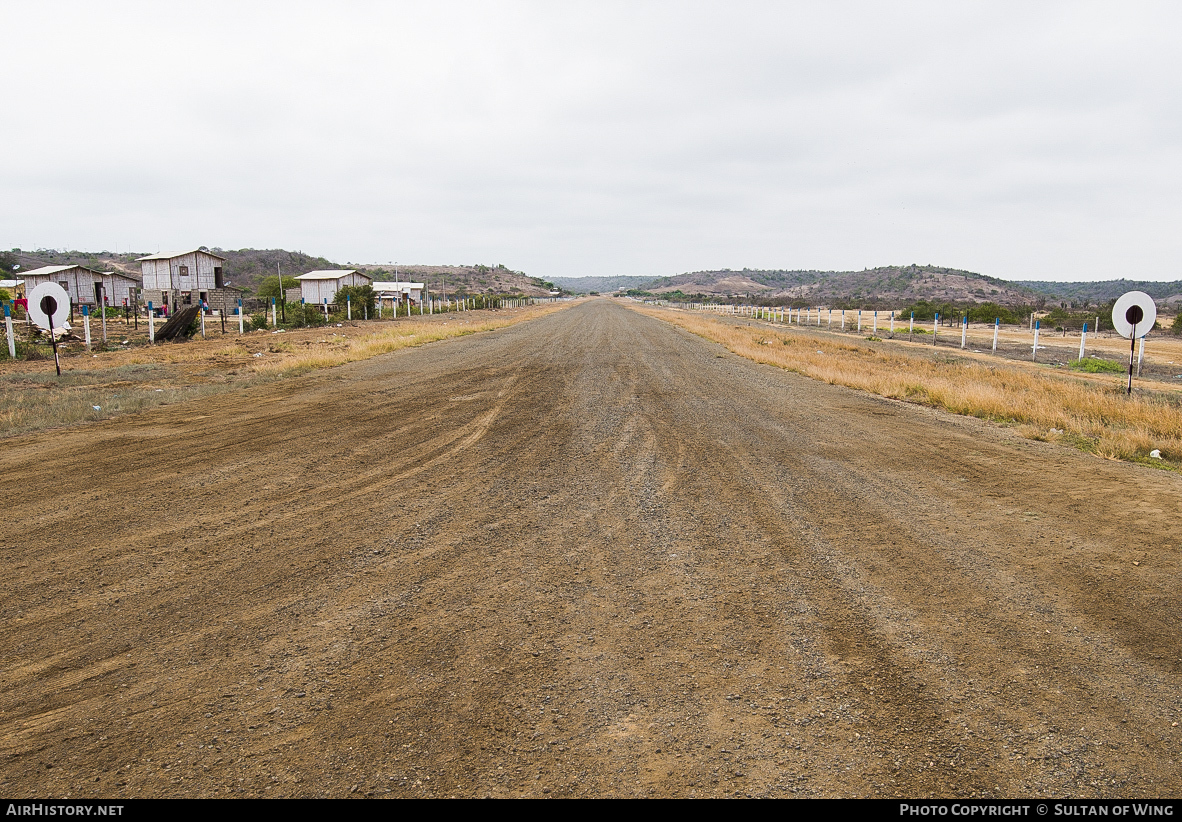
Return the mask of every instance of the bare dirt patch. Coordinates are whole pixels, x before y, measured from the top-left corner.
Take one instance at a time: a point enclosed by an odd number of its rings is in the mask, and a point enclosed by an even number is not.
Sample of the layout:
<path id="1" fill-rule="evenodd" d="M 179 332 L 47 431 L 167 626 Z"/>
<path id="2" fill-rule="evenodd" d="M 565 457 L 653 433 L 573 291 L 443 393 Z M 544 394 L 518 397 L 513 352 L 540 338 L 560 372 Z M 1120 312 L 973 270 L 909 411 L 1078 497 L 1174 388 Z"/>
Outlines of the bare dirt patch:
<path id="1" fill-rule="evenodd" d="M 148 346 L 146 329 L 108 334 L 110 347 L 88 350 L 77 341 L 62 347 L 63 376 L 57 376 L 51 359 L 0 360 L 0 436 L 101 420 L 162 405 L 256 385 L 409 347 L 505 327 L 563 309 L 567 304 L 545 304 L 523 308 L 457 312 L 387 321 L 346 322 L 310 328 L 254 331 L 239 335 L 234 322 L 224 334 L 217 323 L 209 322 L 206 337 Z"/>

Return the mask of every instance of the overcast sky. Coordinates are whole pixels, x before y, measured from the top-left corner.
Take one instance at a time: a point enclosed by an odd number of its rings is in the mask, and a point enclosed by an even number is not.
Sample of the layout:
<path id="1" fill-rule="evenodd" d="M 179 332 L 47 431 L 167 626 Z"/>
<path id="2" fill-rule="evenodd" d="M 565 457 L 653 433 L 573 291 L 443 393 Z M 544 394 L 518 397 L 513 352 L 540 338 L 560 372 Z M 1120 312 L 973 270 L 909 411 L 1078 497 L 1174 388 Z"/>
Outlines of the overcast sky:
<path id="1" fill-rule="evenodd" d="M 293 3 L 5 3 L 0 4 L 0 96 L 7 116 L 0 137 L 0 246 L 155 251 L 207 246 L 299 249 L 341 262 L 500 263 L 538 276 L 661 275 L 718 267 L 852 269 L 888 264 L 933 263 L 1014 279 L 1182 279 L 1182 4 L 785 2 Z"/>

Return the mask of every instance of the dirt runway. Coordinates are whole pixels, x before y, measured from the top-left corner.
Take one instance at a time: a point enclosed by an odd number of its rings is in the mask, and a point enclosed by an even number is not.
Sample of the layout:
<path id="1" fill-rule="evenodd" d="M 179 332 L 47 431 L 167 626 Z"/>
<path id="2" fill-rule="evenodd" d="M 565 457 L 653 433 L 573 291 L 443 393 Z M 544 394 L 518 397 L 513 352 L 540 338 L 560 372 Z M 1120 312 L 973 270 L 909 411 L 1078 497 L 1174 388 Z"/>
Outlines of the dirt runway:
<path id="1" fill-rule="evenodd" d="M 0 496 L 7 508 L 0 568 L 0 796 L 54 796 L 1178 796 L 1181 792 L 1180 477 L 1024 439 L 996 426 L 835 387 L 743 360 L 685 332 L 601 298 L 503 330 L 396 352 L 343 367 L 96 424 L 5 441 L 0 452 Z"/>

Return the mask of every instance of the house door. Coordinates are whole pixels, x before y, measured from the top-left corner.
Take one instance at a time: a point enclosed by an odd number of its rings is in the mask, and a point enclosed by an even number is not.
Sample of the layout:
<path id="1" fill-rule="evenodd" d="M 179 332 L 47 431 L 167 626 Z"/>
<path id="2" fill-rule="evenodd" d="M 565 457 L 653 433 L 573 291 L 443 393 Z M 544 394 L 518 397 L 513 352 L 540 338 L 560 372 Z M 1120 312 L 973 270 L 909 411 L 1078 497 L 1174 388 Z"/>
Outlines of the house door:
<path id="1" fill-rule="evenodd" d="M 94 290 L 95 300 L 95 304 L 101 307 L 102 305 L 102 282 L 96 282 L 93 284 Z"/>

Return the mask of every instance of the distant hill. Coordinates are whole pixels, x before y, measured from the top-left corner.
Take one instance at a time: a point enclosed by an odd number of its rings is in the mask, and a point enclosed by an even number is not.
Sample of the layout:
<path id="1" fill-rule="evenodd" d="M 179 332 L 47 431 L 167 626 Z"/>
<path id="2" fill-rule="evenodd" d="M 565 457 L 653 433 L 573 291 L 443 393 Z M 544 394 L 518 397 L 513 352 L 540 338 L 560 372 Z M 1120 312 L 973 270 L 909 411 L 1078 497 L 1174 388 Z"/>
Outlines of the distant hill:
<path id="1" fill-rule="evenodd" d="M 555 283 L 509 269 L 502 265 L 490 266 L 481 264 L 471 265 L 400 265 L 382 265 L 348 266 L 368 275 L 379 281 L 407 280 L 426 283 L 430 292 L 436 294 L 515 294 L 527 296 L 548 296 Z"/>
<path id="2" fill-rule="evenodd" d="M 1047 296 L 1023 285 L 972 272 L 927 265 L 886 266 L 854 272 L 795 270 L 758 270 L 754 269 L 701 271 L 631 283 L 629 287 L 657 295 L 699 296 L 705 298 L 733 297 L 824 305 L 871 308 L 903 305 L 922 299 L 934 302 L 993 302 L 1007 304 L 1028 304 L 1047 300 Z M 612 291 L 611 286 L 593 290 L 589 281 L 598 278 L 581 278 L 587 290 Z M 613 283 L 620 278 L 602 278 Z"/>
<path id="3" fill-rule="evenodd" d="M 499 265 L 436 266 L 428 265 L 368 265 L 335 262 L 301 252 L 278 249 L 223 249 L 214 247 L 206 249 L 225 258 L 224 279 L 227 284 L 256 292 L 263 279 L 280 271 L 285 276 L 298 276 L 313 270 L 346 268 L 357 270 L 380 281 L 395 279 L 396 274 L 404 280 L 426 281 L 432 292 L 439 293 L 446 287 L 447 293 L 494 294 L 536 296 L 547 296 L 554 284 Z M 39 249 L 35 251 L 15 250 L 0 253 L 0 271 L 11 271 L 13 265 L 20 265 L 17 273 L 49 265 L 82 265 L 98 270 L 115 270 L 139 276 L 141 267 L 136 259 L 155 252 L 93 252 Z"/>
<path id="4" fill-rule="evenodd" d="M 1182 281 L 1163 282 L 1141 281 L 1120 279 L 1094 282 L 1074 282 L 1066 283 L 1043 281 L 1024 281 L 1016 284 L 1047 294 L 1055 300 L 1066 300 L 1080 305 L 1084 301 L 1097 305 L 1113 301 L 1126 292 L 1135 290 L 1142 291 L 1158 302 L 1176 305 L 1182 302 Z"/>
<path id="5" fill-rule="evenodd" d="M 643 288 L 655 279 L 651 277 L 619 275 L 621 276 L 583 277 L 574 278 L 564 277 L 554 277 L 553 282 L 558 286 L 573 293 L 585 294 L 593 291 L 605 294 L 616 291 L 621 288 Z"/>

